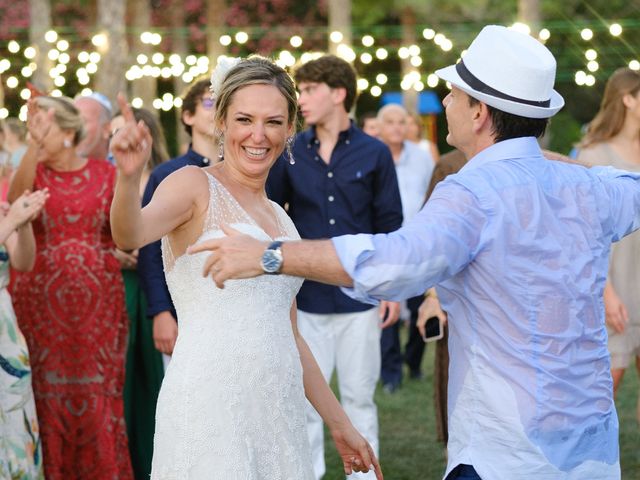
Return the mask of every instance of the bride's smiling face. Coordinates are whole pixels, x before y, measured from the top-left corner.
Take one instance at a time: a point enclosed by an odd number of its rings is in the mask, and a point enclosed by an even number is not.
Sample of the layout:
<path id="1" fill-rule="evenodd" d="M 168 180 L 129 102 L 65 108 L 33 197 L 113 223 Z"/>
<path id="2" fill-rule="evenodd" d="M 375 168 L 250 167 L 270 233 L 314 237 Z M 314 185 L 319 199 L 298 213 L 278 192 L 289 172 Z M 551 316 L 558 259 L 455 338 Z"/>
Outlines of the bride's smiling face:
<path id="1" fill-rule="evenodd" d="M 224 161 L 246 175 L 262 177 L 267 175 L 269 170 L 283 151 L 287 137 L 291 135 L 292 129 L 288 114 L 287 100 L 274 85 L 258 84 L 244 87 L 236 91 L 229 106 L 222 129 L 224 136 Z"/>

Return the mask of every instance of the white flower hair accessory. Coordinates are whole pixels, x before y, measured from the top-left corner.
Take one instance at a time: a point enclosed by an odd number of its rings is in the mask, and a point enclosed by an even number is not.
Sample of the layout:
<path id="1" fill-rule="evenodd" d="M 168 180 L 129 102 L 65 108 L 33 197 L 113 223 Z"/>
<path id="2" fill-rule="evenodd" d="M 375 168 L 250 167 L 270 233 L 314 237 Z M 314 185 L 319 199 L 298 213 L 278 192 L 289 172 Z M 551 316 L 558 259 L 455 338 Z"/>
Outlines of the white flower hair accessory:
<path id="1" fill-rule="evenodd" d="M 241 58 L 235 57 L 220 56 L 218 59 L 217 64 L 211 75 L 211 85 L 210 89 L 214 100 L 218 97 L 224 80 L 231 69 L 240 63 Z"/>

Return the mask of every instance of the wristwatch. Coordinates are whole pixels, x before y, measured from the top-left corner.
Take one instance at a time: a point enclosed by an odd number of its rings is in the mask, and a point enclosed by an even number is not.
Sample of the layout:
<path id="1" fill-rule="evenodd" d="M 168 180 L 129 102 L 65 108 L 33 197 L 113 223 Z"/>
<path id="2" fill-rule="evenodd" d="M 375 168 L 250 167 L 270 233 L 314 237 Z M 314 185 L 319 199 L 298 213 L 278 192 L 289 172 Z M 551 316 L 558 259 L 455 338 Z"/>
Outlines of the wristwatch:
<path id="1" fill-rule="evenodd" d="M 282 241 L 273 241 L 267 248 L 264 252 L 261 259 L 261 266 L 263 270 L 266 274 L 279 274 L 282 267 L 283 261 L 283 257 L 281 249 Z"/>

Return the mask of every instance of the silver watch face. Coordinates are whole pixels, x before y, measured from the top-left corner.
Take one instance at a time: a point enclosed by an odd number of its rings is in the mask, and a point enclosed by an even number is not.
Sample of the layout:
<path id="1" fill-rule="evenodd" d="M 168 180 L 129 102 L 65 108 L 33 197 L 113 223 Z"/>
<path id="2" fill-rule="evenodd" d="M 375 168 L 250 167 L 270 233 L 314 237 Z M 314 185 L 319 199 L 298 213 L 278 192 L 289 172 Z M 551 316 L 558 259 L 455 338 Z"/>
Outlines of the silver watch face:
<path id="1" fill-rule="evenodd" d="M 261 263 L 263 270 L 267 273 L 278 273 L 282 265 L 283 259 L 281 252 L 278 248 L 277 250 L 271 249 L 267 249 L 263 254 Z"/>

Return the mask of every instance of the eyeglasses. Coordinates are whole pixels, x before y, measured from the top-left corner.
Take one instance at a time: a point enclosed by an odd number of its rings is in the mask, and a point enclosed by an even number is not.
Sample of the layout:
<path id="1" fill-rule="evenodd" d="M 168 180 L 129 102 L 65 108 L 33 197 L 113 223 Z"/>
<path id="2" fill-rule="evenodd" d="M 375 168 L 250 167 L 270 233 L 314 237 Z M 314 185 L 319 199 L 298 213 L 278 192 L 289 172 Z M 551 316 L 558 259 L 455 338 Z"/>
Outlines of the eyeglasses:
<path id="1" fill-rule="evenodd" d="M 201 104 L 204 109 L 209 110 L 214 109 L 216 104 L 215 100 L 209 97 L 202 97 L 201 100 Z"/>

